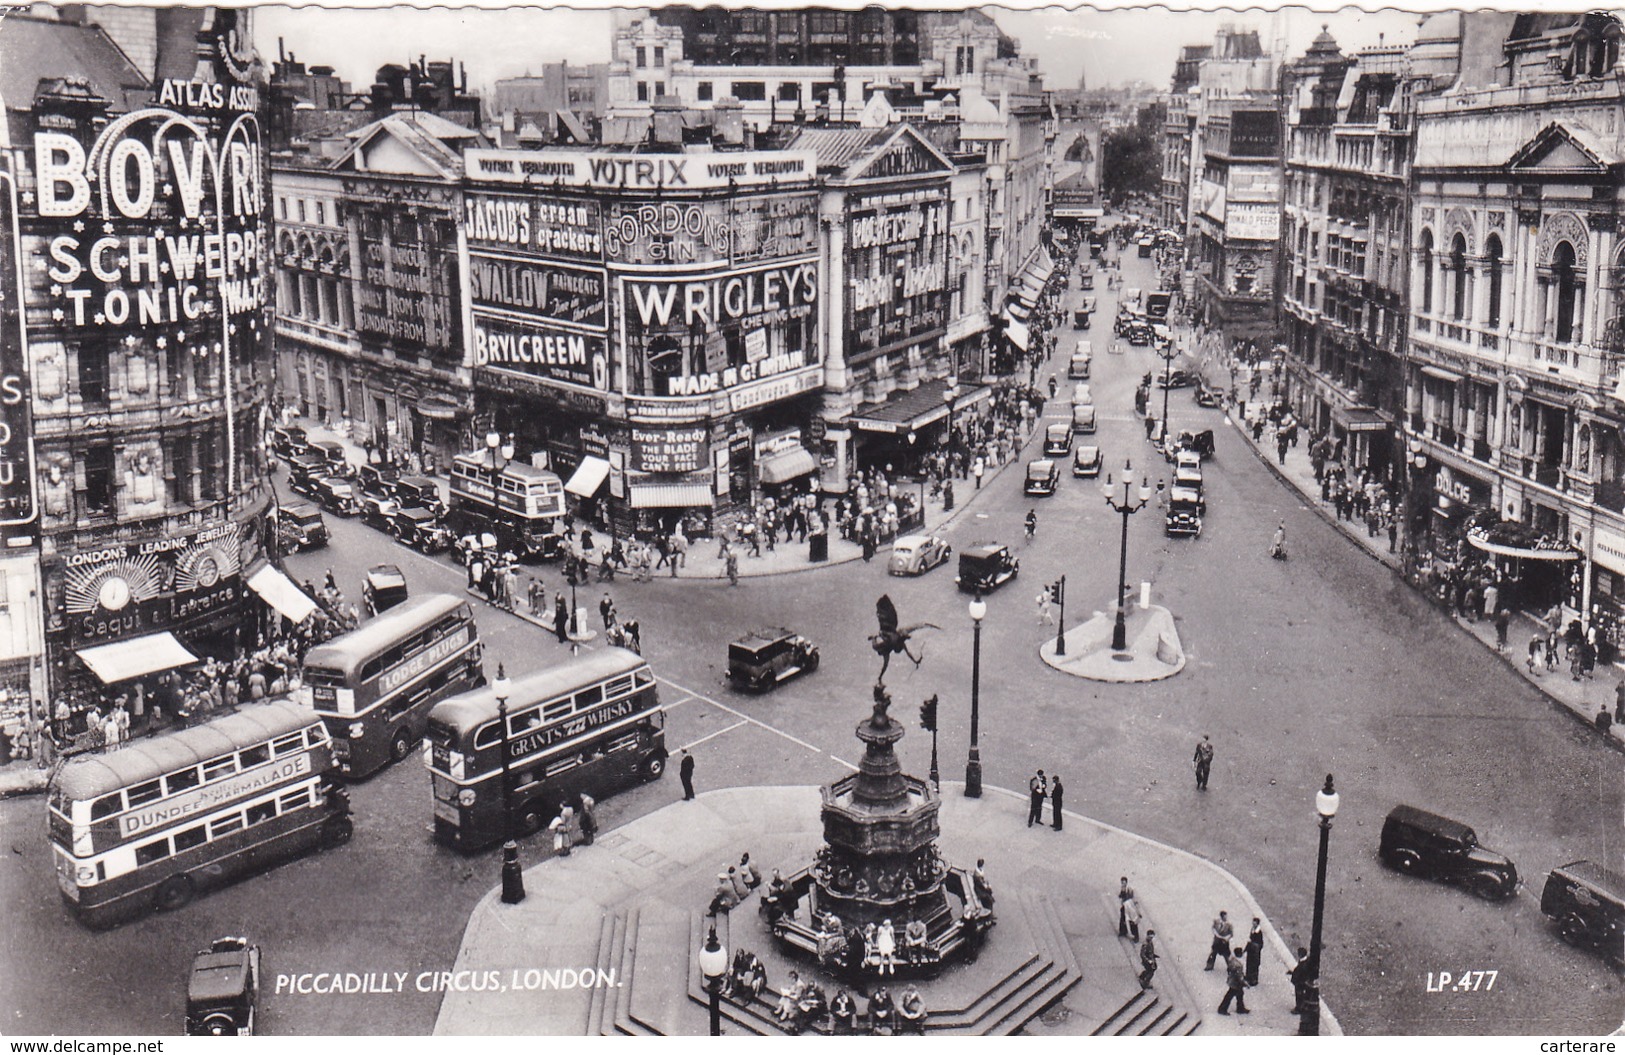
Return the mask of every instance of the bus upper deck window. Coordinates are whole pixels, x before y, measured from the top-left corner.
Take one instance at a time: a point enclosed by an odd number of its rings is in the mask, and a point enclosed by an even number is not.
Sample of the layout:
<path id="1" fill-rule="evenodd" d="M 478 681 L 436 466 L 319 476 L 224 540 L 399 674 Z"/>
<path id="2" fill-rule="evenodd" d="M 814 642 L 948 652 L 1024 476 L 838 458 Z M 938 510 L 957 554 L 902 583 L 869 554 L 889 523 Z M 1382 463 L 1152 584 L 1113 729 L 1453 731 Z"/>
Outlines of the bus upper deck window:
<path id="1" fill-rule="evenodd" d="M 634 676 L 636 683 L 639 687 L 645 687 L 654 684 L 654 678 L 650 669 L 646 668 L 642 668 L 634 672 Z"/>
<path id="2" fill-rule="evenodd" d="M 302 749 L 304 745 L 302 732 L 296 732 L 276 738 L 272 743 L 273 752 L 279 757 Z"/>
<path id="3" fill-rule="evenodd" d="M 165 779 L 168 794 L 173 794 L 199 786 L 200 779 L 198 770 L 194 767 L 169 774 Z"/>
<path id="4" fill-rule="evenodd" d="M 93 822 L 121 812 L 123 808 L 123 799 L 121 793 L 116 792 L 97 799 L 92 805 L 90 817 Z"/>
<path id="5" fill-rule="evenodd" d="M 536 728 L 542 724 L 542 716 L 539 709 L 533 709 L 510 717 L 510 735 L 517 736 Z"/>
<path id="6" fill-rule="evenodd" d="M 162 798 L 163 793 L 159 780 L 151 780 L 131 787 L 126 790 L 126 796 L 128 804 L 131 808 Z"/>
<path id="7" fill-rule="evenodd" d="M 250 748 L 243 749 L 239 754 L 241 768 L 245 769 L 262 764 L 270 760 L 270 750 L 268 745 L 261 744 Z"/>
<path id="8" fill-rule="evenodd" d="M 601 703 L 603 699 L 603 686 L 595 685 L 575 694 L 574 705 L 576 712 L 581 711 Z"/>

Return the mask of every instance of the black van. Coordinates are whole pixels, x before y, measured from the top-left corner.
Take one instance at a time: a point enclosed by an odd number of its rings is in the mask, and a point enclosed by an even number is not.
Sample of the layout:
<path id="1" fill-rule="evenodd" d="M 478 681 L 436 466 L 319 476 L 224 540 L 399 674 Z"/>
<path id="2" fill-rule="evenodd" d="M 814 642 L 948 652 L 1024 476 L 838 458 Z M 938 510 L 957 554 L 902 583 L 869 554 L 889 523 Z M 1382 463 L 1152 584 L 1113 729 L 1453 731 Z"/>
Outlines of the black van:
<path id="1" fill-rule="evenodd" d="M 1541 909 L 1544 915 L 1557 921 L 1560 935 L 1570 944 L 1597 949 L 1616 966 L 1625 966 L 1625 877 L 1591 861 L 1580 860 L 1555 868 L 1549 874 L 1541 897 Z"/>
<path id="2" fill-rule="evenodd" d="M 1462 823 L 1412 806 L 1398 805 L 1387 815 L 1380 838 L 1379 855 L 1387 865 L 1405 873 L 1457 883 L 1484 900 L 1502 900 L 1516 893 L 1518 879 L 1515 865 L 1505 856 L 1480 846 L 1474 829 Z"/>

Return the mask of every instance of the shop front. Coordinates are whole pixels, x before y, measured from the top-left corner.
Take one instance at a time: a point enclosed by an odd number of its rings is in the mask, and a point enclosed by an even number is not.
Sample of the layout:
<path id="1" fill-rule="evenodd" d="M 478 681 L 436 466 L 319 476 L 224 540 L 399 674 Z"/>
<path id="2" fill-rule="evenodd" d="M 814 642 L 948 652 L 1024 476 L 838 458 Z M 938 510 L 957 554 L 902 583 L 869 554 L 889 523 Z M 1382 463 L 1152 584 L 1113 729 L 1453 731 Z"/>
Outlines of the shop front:
<path id="1" fill-rule="evenodd" d="M 1591 536 L 1591 580 L 1589 622 L 1596 638 L 1599 662 L 1614 663 L 1625 646 L 1625 524 L 1612 519 L 1599 520 L 1594 524 Z"/>
<path id="2" fill-rule="evenodd" d="M 1494 489 L 1491 483 L 1440 464 L 1431 478 L 1431 516 L 1426 528 L 1426 541 L 1437 570 L 1453 569 L 1461 565 L 1469 556 L 1465 543 L 1466 532 L 1476 518 L 1494 514 Z"/>
<path id="3" fill-rule="evenodd" d="M 963 415 L 979 413 L 981 405 L 991 400 L 991 387 L 959 383 L 950 390 L 947 379 L 932 379 L 907 392 L 898 392 L 885 401 L 862 404 L 843 422 L 854 436 L 857 447 L 855 463 L 859 469 L 884 469 L 916 475 L 927 458 L 950 449 L 952 437 L 962 432 Z"/>

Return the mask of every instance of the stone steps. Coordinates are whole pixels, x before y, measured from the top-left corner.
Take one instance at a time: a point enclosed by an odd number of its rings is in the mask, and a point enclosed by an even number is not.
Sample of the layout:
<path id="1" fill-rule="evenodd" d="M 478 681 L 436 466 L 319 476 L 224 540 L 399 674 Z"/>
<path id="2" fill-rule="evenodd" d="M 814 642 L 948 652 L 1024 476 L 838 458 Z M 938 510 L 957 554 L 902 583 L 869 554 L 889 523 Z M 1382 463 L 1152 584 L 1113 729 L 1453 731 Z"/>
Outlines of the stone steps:
<path id="1" fill-rule="evenodd" d="M 1178 1009 L 1153 990 L 1143 990 L 1133 996 L 1109 1018 L 1090 1033 L 1094 1036 L 1181 1036 L 1193 1034 L 1201 1023 L 1200 1018 L 1192 1013 Z"/>
<path id="2" fill-rule="evenodd" d="M 624 917 L 619 913 L 603 915 L 600 920 L 599 942 L 593 963 L 595 968 L 600 970 L 615 965 L 612 957 L 624 942 Z M 612 999 L 616 991 L 606 987 L 596 986 L 592 989 L 583 1032 L 583 1036 L 601 1036 L 606 1006 Z M 617 984 L 622 981 L 617 969 Z"/>

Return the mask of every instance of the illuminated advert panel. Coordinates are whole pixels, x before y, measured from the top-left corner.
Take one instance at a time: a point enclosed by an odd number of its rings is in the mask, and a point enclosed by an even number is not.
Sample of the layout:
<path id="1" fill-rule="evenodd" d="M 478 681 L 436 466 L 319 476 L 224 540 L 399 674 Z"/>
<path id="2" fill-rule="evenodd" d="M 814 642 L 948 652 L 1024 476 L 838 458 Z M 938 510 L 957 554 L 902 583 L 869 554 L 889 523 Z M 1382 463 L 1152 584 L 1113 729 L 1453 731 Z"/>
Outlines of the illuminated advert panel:
<path id="1" fill-rule="evenodd" d="M 584 152 L 471 149 L 464 153 L 465 171 L 470 179 L 548 187 L 632 190 L 682 190 L 733 189 L 777 185 L 814 179 L 817 170 L 816 155 L 810 151 L 762 151 L 704 155 L 602 154 Z"/>
<path id="2" fill-rule="evenodd" d="M 609 263 L 633 267 L 717 263 L 740 266 L 760 261 L 802 256 L 817 253 L 817 198 L 810 194 L 758 194 L 703 201 L 633 201 L 608 203 L 604 224 L 604 252 Z"/>
<path id="3" fill-rule="evenodd" d="M 848 220 L 846 246 L 849 317 L 847 346 L 849 358 L 871 355 L 943 332 L 946 326 L 948 227 L 947 204 L 938 192 L 907 192 L 858 198 Z"/>
<path id="4" fill-rule="evenodd" d="M 10 173 L 0 172 L 0 227 L 9 248 L 0 253 L 0 527 L 22 526 L 33 522 L 37 515 L 35 483 L 36 477 L 28 377 L 27 344 L 21 295 L 21 267 L 15 185 Z"/>

